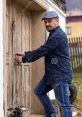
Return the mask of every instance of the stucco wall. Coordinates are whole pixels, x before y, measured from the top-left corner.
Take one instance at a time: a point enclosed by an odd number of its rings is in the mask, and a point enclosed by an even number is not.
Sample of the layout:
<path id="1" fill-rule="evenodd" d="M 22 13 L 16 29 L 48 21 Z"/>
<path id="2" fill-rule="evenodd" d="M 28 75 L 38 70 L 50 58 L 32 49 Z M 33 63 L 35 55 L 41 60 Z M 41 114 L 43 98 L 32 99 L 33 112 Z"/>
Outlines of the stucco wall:
<path id="1" fill-rule="evenodd" d="M 71 29 L 71 34 L 67 36 L 70 38 L 75 37 L 79 37 L 80 36 L 81 38 L 82 34 L 82 22 L 74 22 L 66 24 L 66 27 L 70 27 Z"/>

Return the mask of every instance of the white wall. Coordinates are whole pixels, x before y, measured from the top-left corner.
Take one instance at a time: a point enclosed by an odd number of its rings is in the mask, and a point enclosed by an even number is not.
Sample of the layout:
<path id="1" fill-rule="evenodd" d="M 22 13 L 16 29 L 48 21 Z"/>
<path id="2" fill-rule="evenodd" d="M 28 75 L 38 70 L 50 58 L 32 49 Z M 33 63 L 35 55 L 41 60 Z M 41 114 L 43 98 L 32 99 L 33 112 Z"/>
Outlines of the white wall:
<path id="1" fill-rule="evenodd" d="M 3 109 L 3 0 L 0 0 L 0 117 L 3 117 L 4 116 Z"/>

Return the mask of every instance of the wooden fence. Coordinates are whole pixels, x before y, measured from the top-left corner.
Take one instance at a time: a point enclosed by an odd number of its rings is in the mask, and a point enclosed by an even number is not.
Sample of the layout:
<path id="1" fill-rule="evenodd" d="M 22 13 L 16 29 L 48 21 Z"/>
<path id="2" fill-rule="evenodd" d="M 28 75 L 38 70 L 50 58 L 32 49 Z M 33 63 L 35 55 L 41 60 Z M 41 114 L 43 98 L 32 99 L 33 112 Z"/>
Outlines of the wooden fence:
<path id="1" fill-rule="evenodd" d="M 81 70 L 82 66 L 82 37 L 75 37 L 73 38 L 69 38 L 69 45 L 70 49 L 71 61 L 72 66 L 73 70 Z"/>

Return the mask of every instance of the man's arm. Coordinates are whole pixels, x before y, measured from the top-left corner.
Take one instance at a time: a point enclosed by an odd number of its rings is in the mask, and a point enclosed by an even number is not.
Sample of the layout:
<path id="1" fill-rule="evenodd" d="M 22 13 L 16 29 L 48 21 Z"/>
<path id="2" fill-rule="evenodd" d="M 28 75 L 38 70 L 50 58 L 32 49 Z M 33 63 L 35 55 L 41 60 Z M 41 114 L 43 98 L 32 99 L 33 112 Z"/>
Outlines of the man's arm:
<path id="1" fill-rule="evenodd" d="M 28 62 L 33 62 L 42 57 L 50 53 L 51 51 L 52 53 L 52 49 L 53 50 L 58 46 L 59 40 L 58 36 L 54 37 L 54 36 L 50 38 L 49 38 L 46 43 L 37 49 L 32 51 L 25 52 L 25 54 L 26 55 L 22 56 L 22 61 L 23 63 Z"/>

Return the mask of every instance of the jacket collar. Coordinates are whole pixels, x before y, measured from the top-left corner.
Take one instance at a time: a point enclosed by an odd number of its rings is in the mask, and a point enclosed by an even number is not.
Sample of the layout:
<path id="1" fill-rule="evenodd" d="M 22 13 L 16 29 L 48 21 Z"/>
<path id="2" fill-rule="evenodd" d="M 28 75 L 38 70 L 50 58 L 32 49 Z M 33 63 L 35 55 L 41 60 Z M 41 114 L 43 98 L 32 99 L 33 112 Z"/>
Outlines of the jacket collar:
<path id="1" fill-rule="evenodd" d="M 50 31 L 50 35 L 51 34 L 57 30 L 57 29 L 61 27 L 59 26 L 57 26 L 57 27 Z"/>

